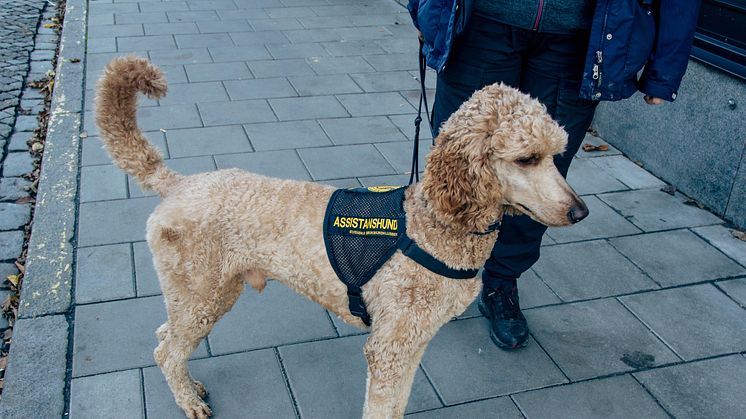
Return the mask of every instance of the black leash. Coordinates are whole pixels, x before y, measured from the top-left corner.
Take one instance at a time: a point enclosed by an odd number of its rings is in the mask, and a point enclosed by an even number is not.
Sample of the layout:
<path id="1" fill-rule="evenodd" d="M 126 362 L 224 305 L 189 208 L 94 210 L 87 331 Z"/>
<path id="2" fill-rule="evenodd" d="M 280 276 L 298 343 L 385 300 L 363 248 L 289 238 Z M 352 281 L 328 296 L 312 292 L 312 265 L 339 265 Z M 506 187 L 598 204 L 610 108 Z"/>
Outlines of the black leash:
<path id="1" fill-rule="evenodd" d="M 421 89 L 417 116 L 414 121 L 415 127 L 413 154 L 409 184 L 410 185 L 414 182 L 419 182 L 419 149 L 420 125 L 422 121 L 422 116 L 421 118 L 423 104 L 430 129 L 433 130 L 433 125 L 428 105 L 425 83 L 426 71 L 426 60 L 422 50 L 423 44 L 423 40 L 419 40 L 419 52 L 418 56 L 420 80 L 420 87 Z M 433 146 L 435 140 L 433 138 Z"/>

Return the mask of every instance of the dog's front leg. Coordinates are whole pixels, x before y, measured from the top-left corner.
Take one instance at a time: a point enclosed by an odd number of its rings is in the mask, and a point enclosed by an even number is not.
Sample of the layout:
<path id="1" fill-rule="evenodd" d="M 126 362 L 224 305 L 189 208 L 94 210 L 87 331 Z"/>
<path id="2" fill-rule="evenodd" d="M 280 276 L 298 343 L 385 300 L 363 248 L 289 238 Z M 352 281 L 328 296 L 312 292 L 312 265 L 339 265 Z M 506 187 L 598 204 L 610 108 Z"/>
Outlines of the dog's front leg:
<path id="1" fill-rule="evenodd" d="M 365 346 L 364 351 L 368 364 L 366 399 L 363 414 L 363 419 L 387 419 L 403 417 L 415 374 L 426 345 L 413 335 L 406 333 L 395 336 L 380 335 L 373 331 Z"/>

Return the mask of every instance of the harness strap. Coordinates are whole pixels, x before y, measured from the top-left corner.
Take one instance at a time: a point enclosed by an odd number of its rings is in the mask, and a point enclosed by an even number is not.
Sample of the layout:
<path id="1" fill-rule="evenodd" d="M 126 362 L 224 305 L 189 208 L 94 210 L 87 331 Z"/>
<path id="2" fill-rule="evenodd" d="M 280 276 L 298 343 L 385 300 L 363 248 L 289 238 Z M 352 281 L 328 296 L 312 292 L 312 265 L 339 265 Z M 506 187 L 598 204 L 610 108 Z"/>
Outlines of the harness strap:
<path id="1" fill-rule="evenodd" d="M 420 86 L 420 95 L 417 116 L 414 121 L 415 129 L 413 155 L 409 182 L 409 186 L 415 181 L 419 182 L 419 161 L 418 157 L 419 153 L 419 147 L 420 125 L 422 121 L 422 108 L 424 103 L 425 112 L 428 123 L 432 133 L 433 126 L 428 104 L 425 84 L 426 70 L 426 60 L 422 50 L 424 43 L 422 39 L 419 40 L 419 55 L 418 60 L 419 64 Z M 435 141 L 433 137 L 433 146 Z"/>
<path id="2" fill-rule="evenodd" d="M 356 285 L 347 284 L 347 293 L 349 301 L 349 309 L 352 314 L 360 318 L 366 326 L 371 326 L 371 319 L 362 296 L 362 289 Z"/>
<path id="3" fill-rule="evenodd" d="M 440 275 L 455 279 L 469 279 L 474 277 L 478 274 L 478 269 L 453 269 L 449 267 L 442 262 L 435 258 L 420 247 L 406 234 L 402 234 L 397 241 L 397 246 L 402 252 L 405 255 L 424 267 L 433 272 Z"/>

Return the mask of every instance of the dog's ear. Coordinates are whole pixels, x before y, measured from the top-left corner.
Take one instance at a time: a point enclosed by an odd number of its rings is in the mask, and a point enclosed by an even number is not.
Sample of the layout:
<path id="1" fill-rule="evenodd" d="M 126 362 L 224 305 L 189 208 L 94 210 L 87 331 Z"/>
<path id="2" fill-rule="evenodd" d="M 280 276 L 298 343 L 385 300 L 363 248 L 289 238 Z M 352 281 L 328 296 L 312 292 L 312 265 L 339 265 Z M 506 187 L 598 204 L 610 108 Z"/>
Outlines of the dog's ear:
<path id="1" fill-rule="evenodd" d="M 491 147 L 486 138 L 451 138 L 448 131 L 442 131 L 437 140 L 436 145 L 428 156 L 427 165 L 428 174 L 423 181 L 423 190 L 438 219 L 449 225 L 462 227 L 471 231 L 484 231 L 500 215 L 502 198 L 498 181 L 491 163 Z"/>

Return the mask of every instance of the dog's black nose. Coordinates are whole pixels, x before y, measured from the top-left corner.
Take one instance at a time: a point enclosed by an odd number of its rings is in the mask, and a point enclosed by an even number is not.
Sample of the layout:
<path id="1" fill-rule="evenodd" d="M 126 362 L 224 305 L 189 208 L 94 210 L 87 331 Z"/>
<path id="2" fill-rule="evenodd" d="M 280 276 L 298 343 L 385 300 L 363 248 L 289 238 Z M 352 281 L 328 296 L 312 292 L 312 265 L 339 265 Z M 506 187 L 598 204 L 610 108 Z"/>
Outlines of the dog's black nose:
<path id="1" fill-rule="evenodd" d="M 584 219 L 589 215 L 589 211 L 587 206 L 581 200 L 575 205 L 573 206 L 567 214 L 569 221 L 574 224 Z"/>

